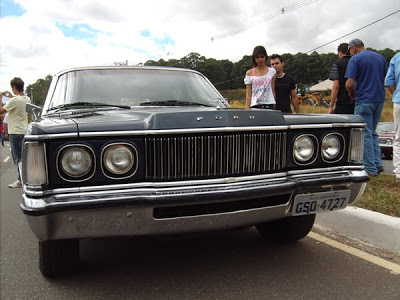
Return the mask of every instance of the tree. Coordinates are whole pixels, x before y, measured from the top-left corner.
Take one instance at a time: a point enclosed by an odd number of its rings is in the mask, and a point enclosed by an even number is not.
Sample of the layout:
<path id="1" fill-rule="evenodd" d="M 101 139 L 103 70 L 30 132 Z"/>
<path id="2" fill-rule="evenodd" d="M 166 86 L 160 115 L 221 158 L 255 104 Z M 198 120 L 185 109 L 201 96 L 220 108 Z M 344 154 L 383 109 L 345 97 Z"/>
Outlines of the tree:
<path id="1" fill-rule="evenodd" d="M 196 53 L 193 52 L 182 58 L 181 59 L 181 66 L 184 68 L 192 69 L 196 70 L 196 69 L 198 65 L 206 60 L 206 58 L 197 53 Z"/>
<path id="2" fill-rule="evenodd" d="M 221 81 L 225 81 L 226 79 L 226 74 L 224 69 L 222 65 L 215 59 L 206 59 L 205 61 L 201 62 L 198 64 L 196 69 L 203 74 L 213 83 L 217 83 Z"/>
<path id="3" fill-rule="evenodd" d="M 243 80 L 248 69 L 252 68 L 252 56 L 246 55 L 243 58 L 233 65 L 231 76 L 230 76 L 232 80 L 231 87 L 232 88 L 234 89 L 239 88 L 243 88 L 245 87 L 244 82 Z"/>
<path id="4" fill-rule="evenodd" d="M 52 75 L 47 75 L 45 79 L 39 79 L 33 84 L 27 86 L 26 89 L 26 93 L 31 99 L 32 103 L 37 105 L 42 106 L 46 98 L 50 84 L 52 79 Z"/>
<path id="5" fill-rule="evenodd" d="M 386 60 L 389 65 L 391 58 L 397 53 L 391 49 L 387 48 L 383 49 L 385 50 L 379 50 L 378 53 L 382 55 Z"/>

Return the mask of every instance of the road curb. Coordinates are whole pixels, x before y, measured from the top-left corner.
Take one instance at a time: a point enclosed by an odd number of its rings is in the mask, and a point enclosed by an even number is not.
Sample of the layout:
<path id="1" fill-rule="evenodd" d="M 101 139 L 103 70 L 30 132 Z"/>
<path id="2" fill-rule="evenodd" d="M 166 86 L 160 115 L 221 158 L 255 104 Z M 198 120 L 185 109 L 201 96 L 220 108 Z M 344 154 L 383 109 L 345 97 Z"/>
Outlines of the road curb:
<path id="1" fill-rule="evenodd" d="M 365 242 L 370 243 L 376 246 L 398 254 L 400 254 L 400 218 L 393 217 L 379 213 L 351 206 L 350 206 L 345 209 L 328 213 L 323 213 L 317 214 L 315 223 L 320 226 L 329 230 L 334 231 Z"/>

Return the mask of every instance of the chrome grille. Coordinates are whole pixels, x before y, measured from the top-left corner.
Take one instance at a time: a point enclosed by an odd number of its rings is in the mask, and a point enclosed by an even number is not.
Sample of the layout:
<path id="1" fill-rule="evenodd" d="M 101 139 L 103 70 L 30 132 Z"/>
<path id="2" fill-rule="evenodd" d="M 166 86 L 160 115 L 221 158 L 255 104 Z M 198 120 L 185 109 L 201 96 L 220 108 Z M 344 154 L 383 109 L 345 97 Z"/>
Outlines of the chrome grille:
<path id="1" fill-rule="evenodd" d="M 245 133 L 214 135 L 196 135 L 173 137 L 153 137 L 145 139 L 146 155 L 146 179 L 157 180 L 174 180 L 194 178 L 205 178 L 246 175 L 259 174 L 280 171 L 286 166 L 286 132 L 281 132 L 275 133 L 269 132 L 267 133 Z"/>

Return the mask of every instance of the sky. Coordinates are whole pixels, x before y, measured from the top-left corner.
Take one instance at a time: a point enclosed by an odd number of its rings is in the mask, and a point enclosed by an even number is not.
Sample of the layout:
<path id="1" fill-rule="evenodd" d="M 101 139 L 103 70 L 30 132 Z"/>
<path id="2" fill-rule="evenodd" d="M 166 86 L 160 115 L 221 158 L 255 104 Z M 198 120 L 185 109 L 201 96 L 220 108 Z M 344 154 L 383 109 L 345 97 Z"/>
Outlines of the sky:
<path id="1" fill-rule="evenodd" d="M 147 1 L 139 0 L 0 0 L 0 91 L 10 90 L 9 81 L 15 77 L 22 77 L 26 86 L 64 69 L 80 66 L 111 65 L 128 61 L 128 65 L 136 65 L 150 60 L 169 59 L 179 59 L 194 51 L 207 58 L 224 59 L 236 62 L 246 55 L 251 55 L 253 48 L 258 45 L 264 45 L 269 54 L 308 52 L 314 49 L 320 53 L 336 52 L 337 46 L 356 37 L 361 39 L 366 46 L 379 50 L 390 48 L 394 50 L 400 49 L 400 0 L 394 0 L 239 0 L 157 0 Z M 376 21 L 379 21 L 357 32 L 353 32 Z"/>

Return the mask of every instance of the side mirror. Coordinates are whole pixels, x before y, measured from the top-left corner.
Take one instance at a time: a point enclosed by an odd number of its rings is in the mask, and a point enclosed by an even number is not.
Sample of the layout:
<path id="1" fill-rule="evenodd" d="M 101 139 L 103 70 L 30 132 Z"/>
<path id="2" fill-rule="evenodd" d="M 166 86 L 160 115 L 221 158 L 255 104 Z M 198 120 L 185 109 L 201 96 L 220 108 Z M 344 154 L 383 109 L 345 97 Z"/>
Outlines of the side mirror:
<path id="1" fill-rule="evenodd" d="M 33 104 L 26 104 L 26 112 L 31 115 L 32 115 L 34 120 L 35 120 L 39 118 L 42 111 L 42 109 L 40 107 Z"/>

